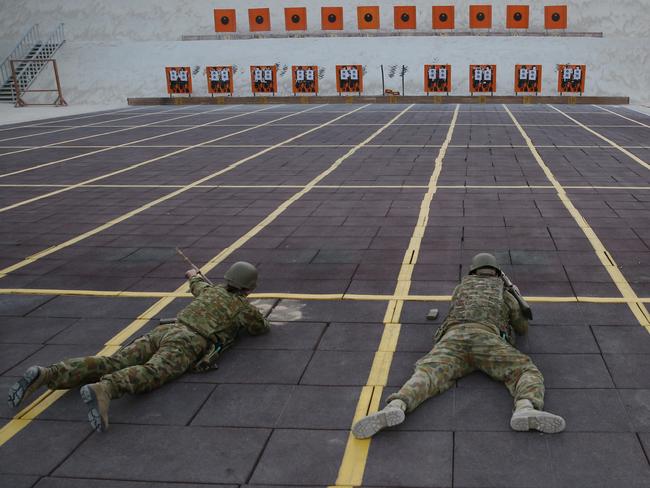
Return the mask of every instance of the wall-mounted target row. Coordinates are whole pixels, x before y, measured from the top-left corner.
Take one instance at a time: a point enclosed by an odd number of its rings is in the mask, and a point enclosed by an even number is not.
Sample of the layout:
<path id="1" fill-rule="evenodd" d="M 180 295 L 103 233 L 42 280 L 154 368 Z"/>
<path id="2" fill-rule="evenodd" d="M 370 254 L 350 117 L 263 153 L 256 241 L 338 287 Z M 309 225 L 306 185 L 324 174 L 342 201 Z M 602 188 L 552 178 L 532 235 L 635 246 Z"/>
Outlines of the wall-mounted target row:
<path id="1" fill-rule="evenodd" d="M 417 26 L 417 10 L 415 6 L 393 6 L 393 27 L 397 30 L 415 30 Z M 491 29 L 493 25 L 492 5 L 469 5 L 469 28 L 474 29 Z M 528 29 L 530 24 L 530 7 L 526 5 L 508 5 L 506 13 L 506 29 Z M 359 30 L 379 30 L 380 26 L 380 6 L 360 6 L 356 8 L 357 26 Z M 432 6 L 432 28 L 436 30 L 456 29 L 455 6 Z M 567 29 L 567 5 L 544 6 L 544 29 Z M 344 29 L 344 7 L 321 7 L 321 30 L 335 31 Z M 272 28 L 271 23 L 271 13 L 269 8 L 250 8 L 248 12 L 249 32 L 270 32 Z M 284 8 L 284 26 L 286 31 L 307 31 L 307 9 L 303 7 Z M 220 33 L 237 32 L 237 10 L 231 9 L 214 9 L 215 31 Z"/>
<path id="2" fill-rule="evenodd" d="M 450 93 L 452 89 L 452 66 L 448 64 L 426 64 L 424 68 L 424 93 Z M 530 64 L 517 64 L 514 73 L 514 93 L 542 93 L 542 65 Z M 469 93 L 496 93 L 497 66 L 493 64 L 478 64 L 469 66 Z M 297 94 L 319 94 L 319 68 L 315 65 L 294 65 L 291 69 L 292 93 Z M 274 94 L 278 92 L 278 74 L 276 65 L 255 65 L 250 67 L 251 90 L 253 94 Z M 558 76 L 558 93 L 584 93 L 586 65 L 565 64 L 557 66 Z M 336 65 L 336 90 L 339 94 L 348 93 L 363 93 L 364 74 L 362 65 Z M 208 93 L 213 94 L 232 95 L 234 91 L 233 66 L 208 66 L 205 70 L 207 81 Z M 165 67 L 167 90 L 168 94 L 192 94 L 192 73 L 190 67 Z"/>

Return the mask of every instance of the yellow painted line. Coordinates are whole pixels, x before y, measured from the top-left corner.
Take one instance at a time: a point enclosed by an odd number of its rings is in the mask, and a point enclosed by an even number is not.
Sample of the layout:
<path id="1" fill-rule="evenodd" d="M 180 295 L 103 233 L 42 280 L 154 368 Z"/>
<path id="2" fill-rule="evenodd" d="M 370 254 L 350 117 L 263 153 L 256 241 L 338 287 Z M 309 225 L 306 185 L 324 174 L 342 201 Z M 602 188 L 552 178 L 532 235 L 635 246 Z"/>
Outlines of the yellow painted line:
<path id="1" fill-rule="evenodd" d="M 502 105 L 529 146 L 531 152 L 549 180 L 556 189 L 557 195 L 590 242 L 597 256 L 624 298 L 628 299 L 628 306 L 639 322 L 643 326 L 650 332 L 650 315 L 644 304 L 640 300 L 616 264 L 612 256 L 607 250 L 591 227 L 574 205 L 559 182 L 538 153 L 531 140 L 506 105 Z"/>
<path id="2" fill-rule="evenodd" d="M 189 131 L 202 126 L 195 126 L 197 127 L 184 129 L 149 137 L 143 139 L 84 153 L 82 154 L 40 164 L 19 170 L 16 170 L 8 173 L 0 174 L 0 178 L 3 178 L 36 170 L 73 160 L 93 155 L 110 151 L 119 148 L 128 148 L 131 144 Z M 203 115 L 226 110 L 225 107 L 195 114 L 196 115 Z M 247 115 L 247 113 L 242 114 L 238 114 L 227 117 L 220 120 L 226 120 Z M 61 143 L 54 143 L 51 145 L 42 147 L 47 148 L 54 147 L 58 148 L 66 146 L 56 146 Z M 248 113 L 253 113 L 270 109 L 266 107 Z M 16 152 L 0 154 L 0 156 L 4 156 L 14 154 L 21 151 Z M 196 146 L 186 146 L 184 150 L 191 149 Z M 205 126 L 210 125 L 207 123 L 202 125 Z M 185 115 L 184 117 L 188 117 L 192 115 Z"/>
<path id="3" fill-rule="evenodd" d="M 604 136 L 570 116 L 562 111 L 551 105 L 550 107 L 575 123 L 592 134 L 596 136 L 606 142 L 611 146 L 615 148 L 623 153 L 631 159 L 641 165 L 647 169 L 650 169 L 650 165 L 626 149 L 622 147 L 613 141 Z"/>
<path id="4" fill-rule="evenodd" d="M 137 168 L 177 155 L 192 149 L 203 147 L 203 142 L 198 144 L 158 156 L 129 166 L 124 168 L 77 183 L 63 187 L 64 188 L 41 195 L 1 208 L 0 213 L 8 211 L 65 192 L 82 187 L 91 183 L 109 178 L 116 175 L 125 173 Z M 220 140 L 244 133 L 267 125 L 272 122 L 267 122 L 254 127 L 245 129 L 219 137 L 210 141 Z M 275 149 L 278 145 L 277 144 L 253 155 L 258 155 Z M 207 177 L 197 181 L 206 181 L 222 173 L 218 172 Z M 222 172 L 228 171 L 237 165 L 239 161 L 225 169 Z M 198 185 L 194 184 L 190 184 L 179 188 L 192 188 Z M 256 112 L 269 109 L 265 108 L 256 110 Z M 317 106 L 306 110 L 313 110 Z M 77 158 L 76 157 L 68 158 L 69 159 Z M 292 116 L 290 115 L 283 118 Z"/>
<path id="5" fill-rule="evenodd" d="M 650 128 L 650 125 L 641 122 L 631 118 L 615 112 L 604 107 L 598 105 L 594 105 L 598 108 L 609 113 L 617 116 L 635 123 L 641 126 L 648 128 Z"/>
<path id="6" fill-rule="evenodd" d="M 10 138 L 0 139 L 0 143 L 14 140 L 34 137 L 66 131 L 73 129 L 95 127 L 99 126 L 99 124 L 104 124 L 107 122 L 103 121 L 104 122 L 98 122 L 75 126 L 52 126 L 54 127 L 58 127 L 58 129 L 37 133 L 11 137 Z M 142 113 L 114 119 L 114 121 L 118 121 L 150 116 L 150 113 Z M 114 131 L 103 134 L 98 134 L 70 140 L 73 141 L 82 140 L 87 138 L 110 134 L 122 131 Z M 130 127 L 127 130 L 143 127 L 145 127 L 159 123 L 159 121 L 143 125 L 123 126 L 126 127 Z M 102 127 L 110 128 L 110 126 L 100 126 Z"/>
<path id="7" fill-rule="evenodd" d="M 108 222 L 64 242 L 34 254 L 15 264 L 0 270 L 0 278 L 9 273 L 26 266 L 46 256 L 50 255 L 118 224 L 153 207 L 158 204 L 171 199 L 200 185 L 209 180 L 228 172 L 257 157 L 282 146 L 284 142 L 297 139 L 328 125 L 331 121 L 292 137 L 271 147 L 258 152 L 237 161 L 222 169 L 193 182 L 185 186 L 113 219 Z M 38 200 L 44 196 L 41 196 L 1 209 L 0 212 L 30 202 Z M 51 195 L 67 191 L 72 188 L 67 188 L 46 194 Z M 294 114 L 310 111 L 320 106 L 316 106 Z M 161 158 L 155 158 L 139 165 L 152 162 Z M 362 109 L 365 105 L 348 113 L 350 114 Z M 332 120 L 336 120 L 344 117 L 349 114 L 344 114 Z M 239 132 L 246 132 L 254 129 L 250 128 Z M 102 179 L 108 176 L 103 176 L 92 180 Z M 221 136 L 229 137 L 237 133 Z M 75 187 L 83 186 L 85 182 L 77 185 Z M 270 121 L 259 126 L 269 125 Z M 307 186 L 303 191 L 308 191 Z M 185 150 L 173 153 L 177 154 Z M 202 145 L 197 143 L 197 147 Z"/>
<path id="8" fill-rule="evenodd" d="M 410 105 L 354 148 L 338 159 L 326 170 L 313 179 L 304 189 L 298 192 L 279 206 L 260 223 L 200 268 L 205 275 L 217 265 L 262 230 L 279 216 L 293 203 L 298 200 L 339 167 L 347 158 L 351 156 L 360 148 L 378 135 L 414 105 Z M 148 322 L 148 318 L 155 316 L 173 301 L 175 297 L 164 297 L 154 304 L 124 329 L 107 342 L 105 352 L 112 354 L 132 335 L 138 331 Z M 17 433 L 25 427 L 30 419 L 15 417 L 0 430 L 0 447 Z M 189 288 L 186 282 L 174 292 L 179 293 L 187 292 Z M 39 404 L 35 402 L 27 407 L 27 412 L 35 412 Z M 336 120 L 365 108 L 366 104 L 333 120 Z M 311 132 L 317 129 L 311 129 L 303 134 Z"/>
<path id="9" fill-rule="evenodd" d="M 384 318 L 384 328 L 379 348 L 375 354 L 367 382 L 365 388 L 373 388 L 373 394 L 370 402 L 366 395 L 361 394 L 356 411 L 370 413 L 378 410 L 382 391 L 387 382 L 388 375 L 399 336 L 400 330 L 400 318 L 403 304 L 403 300 L 397 299 L 391 299 L 388 304 Z M 422 200 L 418 219 L 400 269 L 394 295 L 399 296 L 407 295 L 410 288 L 412 273 L 417 260 L 420 247 L 429 216 L 431 202 L 437 190 L 437 184 L 445 154 L 451 141 L 453 132 L 458 118 L 459 105 L 456 105 L 446 137 L 434 162 L 434 169 L 428 184 L 428 189 Z M 348 438 L 336 481 L 335 486 L 362 486 L 371 439 L 359 440 L 349 433 Z"/>

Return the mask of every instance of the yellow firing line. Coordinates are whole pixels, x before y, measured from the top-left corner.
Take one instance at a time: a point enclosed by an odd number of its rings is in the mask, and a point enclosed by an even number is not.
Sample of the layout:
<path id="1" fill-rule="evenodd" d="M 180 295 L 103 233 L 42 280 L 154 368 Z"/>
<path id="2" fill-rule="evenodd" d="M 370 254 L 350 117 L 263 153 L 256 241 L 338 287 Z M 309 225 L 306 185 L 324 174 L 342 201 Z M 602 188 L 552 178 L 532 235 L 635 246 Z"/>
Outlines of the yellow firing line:
<path id="1" fill-rule="evenodd" d="M 0 270 L 0 278 L 11 272 L 26 266 L 44 257 L 59 251 L 118 224 L 153 207 L 158 204 L 173 198 L 202 184 L 211 179 L 226 173 L 255 158 L 282 146 L 284 142 L 297 139 L 328 125 L 328 121 L 319 127 L 310 129 L 275 145 L 239 160 L 222 169 L 193 182 L 159 198 L 130 211 L 78 236 L 34 254 L 13 265 Z M 43 197 L 59 193 L 83 186 L 86 182 L 71 186 L 73 187 L 66 188 L 1 209 L 0 212 L 37 200 Z M 185 151 L 181 150 L 171 154 L 149 160 L 138 165 L 145 164 Z M 241 131 L 220 137 L 223 138 L 252 130 L 255 128 L 248 128 Z M 316 109 L 318 105 L 299 112 L 294 113 L 294 115 Z M 106 175 L 92 180 L 96 181 L 110 176 Z M 362 109 L 365 105 L 350 112 L 350 114 Z M 332 120 L 336 120 L 344 117 L 349 114 L 344 114 Z M 261 123 L 259 127 L 267 125 L 272 122 Z M 121 170 L 111 174 L 115 174 L 125 171 Z M 281 118 L 292 117 L 288 115 Z M 201 143 L 195 146 L 200 147 Z"/>
<path id="2" fill-rule="evenodd" d="M 362 142 L 338 159 L 326 170 L 316 177 L 303 189 L 279 206 L 261 222 L 231 245 L 201 267 L 201 271 L 206 274 L 217 265 L 271 223 L 293 203 L 302 197 L 341 165 L 343 161 L 355 153 L 358 149 L 378 135 L 414 105 L 411 104 L 387 123 Z M 41 413 L 51 404 L 62 396 L 64 392 L 47 392 L 27 407 L 0 429 L 0 447 L 28 425 L 31 420 Z M 175 297 L 164 297 L 150 307 L 130 324 L 106 343 L 106 347 L 98 354 L 111 355 L 132 335 L 143 327 L 149 321 L 145 317 L 155 316 L 173 301 Z M 179 293 L 185 292 L 189 289 L 188 284 L 184 283 L 175 291 Z M 364 105 L 333 120 L 334 121 L 368 106 Z M 47 402 L 48 406 L 41 406 L 41 402 Z M 312 129 L 303 134 L 317 130 Z M 47 400 L 52 396 L 53 400 Z"/>
<path id="3" fill-rule="evenodd" d="M 66 186 L 58 190 L 47 193 L 0 208 L 1 213 L 62 193 L 79 188 L 94 182 L 103 180 L 113 176 L 127 172 L 132 170 L 187 151 L 203 146 L 203 142 L 195 145 L 191 146 L 158 156 L 126 167 L 115 171 L 86 180 L 81 182 Z M 253 130 L 266 125 L 271 122 L 267 122 L 255 127 L 251 127 L 243 130 L 221 136 L 210 141 L 220 140 Z M 259 109 L 250 113 L 254 113 L 259 111 L 268 109 L 269 108 Z M 269 151 L 276 147 L 272 146 L 264 150 Z M 242 115 L 235 115 L 234 117 L 238 117 Z M 53 164 L 48 162 L 46 165 Z M 184 185 L 179 188 L 185 188 Z M 283 118 L 292 116 L 288 115 Z"/>
<path id="4" fill-rule="evenodd" d="M 107 147 L 93 151 L 57 160 L 14 171 L 8 173 L 0 174 L 0 178 L 3 178 L 31 171 L 77 159 L 86 157 L 120 148 L 130 147 L 131 144 L 189 131 L 202 126 L 208 126 L 210 122 L 191 128 L 182 129 L 180 130 L 149 137 L 135 141 Z M 227 110 L 224 108 L 219 108 L 198 113 L 196 115 L 202 115 Z M 66 143 L 66 141 L 58 143 L 54 143 L 51 145 L 41 146 L 41 148 L 48 148 L 52 147 L 57 148 L 66 147 L 56 145 Z M 247 115 L 247 113 L 230 116 L 220 120 L 227 120 Z M 264 110 L 268 110 L 269 106 L 265 108 L 256 110 L 248 113 L 253 113 Z M 16 152 L 0 154 L 2 156 L 24 151 L 16 151 Z M 184 115 L 176 118 L 189 117 L 193 115 Z M 89 137 L 97 137 L 95 136 L 87 136 L 79 139 L 85 139 Z M 194 146 L 186 146 L 185 149 L 189 149 Z"/>
<path id="5" fill-rule="evenodd" d="M 604 107 L 598 105 L 594 105 L 598 108 L 604 111 L 608 112 L 617 116 L 633 122 L 641 126 L 648 128 L 650 128 L 650 125 L 641 122 L 631 118 L 615 112 Z"/>
<path id="6" fill-rule="evenodd" d="M 549 180 L 553 184 L 560 199 L 590 242 L 596 254 L 620 292 L 628 301 L 628 305 L 638 321 L 650 333 L 650 316 L 645 306 L 640 302 L 638 297 L 616 264 L 613 258 L 585 219 L 567 195 L 565 190 L 541 157 L 527 134 L 507 106 L 503 106 L 529 146 L 531 152 Z"/>
<path id="7" fill-rule="evenodd" d="M 261 292 L 248 295 L 254 299 L 273 299 L 319 301 L 409 301 L 442 302 L 451 300 L 451 295 L 370 294 L 336 293 L 331 294 L 307 293 Z M 72 289 L 6 288 L 0 288 L 0 295 L 23 295 L 78 296 L 116 298 L 192 298 L 191 293 L 174 291 L 169 292 L 149 291 L 92 290 Z M 525 299 L 530 302 L 541 303 L 567 303 L 571 302 L 592 303 L 650 303 L 650 297 L 640 298 L 581 296 L 526 296 Z"/>
<path id="8" fill-rule="evenodd" d="M 352 423 L 371 412 L 378 410 L 381 396 L 386 382 L 401 329 L 400 318 L 404 301 L 400 299 L 390 299 L 383 320 L 384 328 L 378 349 L 375 354 L 367 382 L 361 393 Z M 434 164 L 434 170 L 430 178 L 427 191 L 422 200 L 418 220 L 403 259 L 394 293 L 395 296 L 406 296 L 409 292 L 413 270 L 418 258 L 420 247 L 428 220 L 432 199 L 437 190 L 437 182 L 441 173 L 443 160 L 452 137 L 459 113 L 459 105 L 456 105 L 448 131 Z M 362 485 L 371 439 L 359 440 L 349 433 L 344 454 L 340 466 L 335 486 L 358 486 Z"/>
<path id="9" fill-rule="evenodd" d="M 626 155 L 631 159 L 647 169 L 650 169 L 650 165 L 629 151 L 619 145 L 615 142 L 611 140 L 590 128 L 562 111 L 551 105 L 550 107 L 575 123 L 592 134 L 596 136 L 606 142 L 611 146 L 617 149 L 622 152 Z"/>
<path id="10" fill-rule="evenodd" d="M 106 121 L 92 123 L 75 126 L 53 126 L 56 127 L 62 127 L 58 129 L 38 133 L 12 137 L 3 139 L 0 139 L 0 143 L 3 142 L 27 138 L 56 133 L 79 128 L 97 127 L 100 124 L 105 124 Z M 144 117 L 153 115 L 149 113 L 141 113 L 139 114 L 114 119 L 110 122 Z M 156 121 L 148 124 L 140 125 L 125 125 L 121 127 L 128 127 L 128 130 L 143 127 L 145 127 L 159 123 L 161 121 Z M 88 136 L 78 139 L 72 139 L 72 141 L 82 140 L 86 138 L 99 136 L 122 131 L 112 131 L 107 133 Z M 109 124 L 100 127 L 111 128 Z M 174 110 L 181 110 L 177 108 Z M 65 142 L 55 144 L 61 144 Z"/>

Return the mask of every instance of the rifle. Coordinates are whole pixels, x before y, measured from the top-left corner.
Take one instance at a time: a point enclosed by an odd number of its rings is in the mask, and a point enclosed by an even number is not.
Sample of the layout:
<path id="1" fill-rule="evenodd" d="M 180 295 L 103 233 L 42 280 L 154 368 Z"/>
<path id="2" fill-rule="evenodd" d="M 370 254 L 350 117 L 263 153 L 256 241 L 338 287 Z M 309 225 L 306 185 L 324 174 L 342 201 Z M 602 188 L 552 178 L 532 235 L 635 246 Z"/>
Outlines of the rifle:
<path id="1" fill-rule="evenodd" d="M 195 270 L 196 270 L 198 275 L 202 277 L 206 282 L 212 286 L 214 286 L 214 285 L 202 272 L 181 250 L 177 247 L 176 248 L 176 252 Z"/>
<path id="2" fill-rule="evenodd" d="M 518 302 L 523 315 L 529 320 L 532 320 L 533 317 L 531 308 L 522 296 L 517 286 L 513 284 L 509 277 L 505 273 L 501 272 L 501 277 L 504 283 L 506 290 L 511 293 Z"/>

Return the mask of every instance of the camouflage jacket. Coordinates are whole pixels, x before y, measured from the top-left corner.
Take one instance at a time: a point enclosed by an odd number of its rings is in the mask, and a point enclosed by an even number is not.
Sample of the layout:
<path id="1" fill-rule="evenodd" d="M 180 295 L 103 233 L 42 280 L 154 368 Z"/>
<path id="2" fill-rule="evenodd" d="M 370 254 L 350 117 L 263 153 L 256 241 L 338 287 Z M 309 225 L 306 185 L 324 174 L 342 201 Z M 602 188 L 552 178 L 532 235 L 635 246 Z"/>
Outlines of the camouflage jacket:
<path id="1" fill-rule="evenodd" d="M 252 335 L 258 335 L 270 331 L 268 322 L 256 307 L 252 306 L 244 295 L 229 292 L 224 285 L 211 286 L 200 275 L 195 275 L 190 280 L 190 289 L 195 299 L 177 315 L 177 321 L 203 337 L 213 344 L 220 346 L 220 350 L 227 349 L 234 341 L 242 328 Z"/>
<path id="2" fill-rule="evenodd" d="M 438 330 L 434 338 L 435 342 L 439 341 L 449 329 L 456 325 L 468 323 L 478 323 L 500 335 L 511 344 L 515 345 L 515 333 L 521 335 L 526 333 L 528 328 L 528 322 L 524 317 L 517 301 L 505 288 L 503 280 L 499 277 L 469 275 L 464 277 L 459 285 L 455 288 L 449 312 L 442 325 Z"/>

